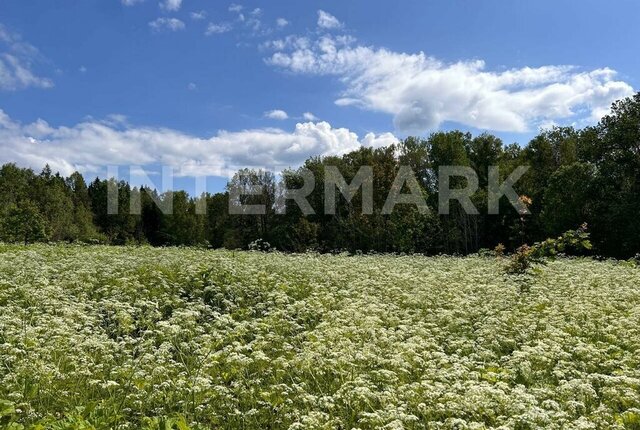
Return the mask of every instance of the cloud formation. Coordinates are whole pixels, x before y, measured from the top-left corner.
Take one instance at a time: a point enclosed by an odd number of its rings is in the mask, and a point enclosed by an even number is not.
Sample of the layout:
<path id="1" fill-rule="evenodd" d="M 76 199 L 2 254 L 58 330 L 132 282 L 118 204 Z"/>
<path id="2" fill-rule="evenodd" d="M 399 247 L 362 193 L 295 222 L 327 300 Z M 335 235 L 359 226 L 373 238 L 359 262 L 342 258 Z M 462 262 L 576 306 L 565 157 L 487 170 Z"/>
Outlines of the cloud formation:
<path id="1" fill-rule="evenodd" d="M 190 15 L 191 19 L 196 20 L 201 20 L 205 19 L 207 15 L 206 11 L 202 10 L 201 11 L 195 12 L 191 12 Z"/>
<path id="2" fill-rule="evenodd" d="M 551 121 L 594 121 L 607 111 L 614 100 L 633 94 L 633 88 L 626 82 L 616 79 L 617 73 L 608 67 L 585 71 L 573 66 L 556 65 L 518 68 L 500 71 L 490 71 L 482 60 L 465 60 L 449 63 L 421 53 L 410 54 L 360 45 L 352 37 L 343 35 L 325 35 L 315 40 L 293 36 L 263 44 L 264 48 L 276 51 L 266 60 L 268 64 L 299 74 L 337 76 L 344 86 L 341 97 L 335 101 L 338 106 L 353 106 L 392 115 L 396 129 L 404 133 L 422 133 L 436 129 L 445 121 L 488 130 L 515 132 L 525 132 L 535 129 L 539 124 Z"/>
<path id="3" fill-rule="evenodd" d="M 165 0 L 160 3 L 161 8 L 168 11 L 177 11 L 181 8 L 182 2 L 182 0 Z"/>
<path id="4" fill-rule="evenodd" d="M 282 168 L 299 166 L 307 158 L 314 155 L 341 155 L 363 146 L 378 147 L 394 143 L 397 139 L 389 133 L 378 135 L 370 133 L 360 140 L 356 134 L 345 128 L 334 128 L 327 122 L 315 122 L 298 123 L 292 132 L 276 128 L 244 130 L 235 132 L 221 131 L 209 138 L 202 138 L 166 128 L 156 127 L 138 127 L 128 124 L 125 117 L 115 115 L 102 120 L 89 119 L 75 125 L 55 127 L 40 119 L 27 125 L 16 121 L 0 110 L 0 163 L 14 162 L 20 165 L 40 169 L 48 163 L 53 170 L 67 175 L 76 170 L 86 173 L 103 172 L 107 165 L 134 165 L 147 166 L 160 164 L 173 166 L 179 175 L 187 176 L 200 174 L 219 175 L 244 167 Z"/>
<path id="5" fill-rule="evenodd" d="M 151 29 L 157 32 L 164 31 L 173 31 L 173 32 L 185 29 L 185 23 L 179 19 L 173 18 L 168 18 L 162 17 L 148 23 Z"/>
<path id="6" fill-rule="evenodd" d="M 318 13 L 318 18 L 317 23 L 318 27 L 324 29 L 336 29 L 342 27 L 342 23 L 334 16 L 322 10 L 318 10 L 317 15 Z"/>
<path id="7" fill-rule="evenodd" d="M 51 79 L 38 76 L 33 70 L 35 64 L 42 61 L 42 56 L 36 47 L 22 40 L 21 36 L 8 30 L 8 29 L 0 23 L 0 90 L 14 91 L 32 87 L 39 88 L 49 88 L 53 87 L 53 82 Z"/>
<path id="8" fill-rule="evenodd" d="M 238 4 L 232 3 L 228 8 L 229 11 L 232 12 L 236 13 L 240 13 L 244 8 L 243 6 Z"/>
<path id="9" fill-rule="evenodd" d="M 206 30 L 205 29 L 205 34 L 208 35 L 220 34 L 225 33 L 230 31 L 234 28 L 233 27 L 231 23 L 224 22 L 220 23 L 209 23 Z"/>
<path id="10" fill-rule="evenodd" d="M 278 120 L 285 120 L 289 118 L 288 113 L 282 110 L 277 109 L 275 110 L 268 111 L 264 113 L 264 117 L 266 118 Z"/>

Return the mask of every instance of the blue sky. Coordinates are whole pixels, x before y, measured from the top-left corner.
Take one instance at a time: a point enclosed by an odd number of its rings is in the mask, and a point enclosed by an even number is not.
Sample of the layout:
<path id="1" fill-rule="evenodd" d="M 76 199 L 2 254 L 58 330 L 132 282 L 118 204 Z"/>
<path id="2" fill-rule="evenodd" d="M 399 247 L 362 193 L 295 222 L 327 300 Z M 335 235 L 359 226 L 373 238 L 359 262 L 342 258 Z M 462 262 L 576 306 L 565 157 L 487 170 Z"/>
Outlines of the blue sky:
<path id="1" fill-rule="evenodd" d="M 410 134 L 426 135 L 433 130 L 458 128 L 476 133 L 487 130 L 510 142 L 526 143 L 540 128 L 556 124 L 588 125 L 604 113 L 612 100 L 632 94 L 640 85 L 640 59 L 637 53 L 639 4 L 635 1 L 402 1 L 261 1 L 231 2 L 195 0 L 4 0 L 0 6 L 0 162 L 13 162 L 39 170 L 45 162 L 66 174 L 78 169 L 88 176 L 105 175 L 107 165 L 140 165 L 154 178 L 162 165 L 174 165 L 178 177 L 173 185 L 193 190 L 191 175 L 223 176 L 239 166 L 279 168 L 296 165 L 310 155 L 340 154 L 362 145 L 381 146 Z M 210 188 L 219 189 L 225 180 L 210 178 Z"/>

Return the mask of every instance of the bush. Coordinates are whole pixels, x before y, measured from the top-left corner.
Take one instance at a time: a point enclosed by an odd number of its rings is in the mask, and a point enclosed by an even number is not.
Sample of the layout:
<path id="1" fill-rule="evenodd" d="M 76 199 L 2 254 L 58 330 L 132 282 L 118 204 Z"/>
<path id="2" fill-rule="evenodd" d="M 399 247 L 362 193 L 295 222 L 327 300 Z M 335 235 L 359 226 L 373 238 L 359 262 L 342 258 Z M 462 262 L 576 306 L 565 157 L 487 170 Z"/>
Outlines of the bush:
<path id="1" fill-rule="evenodd" d="M 552 259 L 561 254 L 580 254 L 592 249 L 592 245 L 590 241 L 586 222 L 575 230 L 569 230 L 556 239 L 549 238 L 542 242 L 537 242 L 531 246 L 525 244 L 518 248 L 512 256 L 505 269 L 508 274 L 524 274 L 534 263 L 544 264 L 547 259 Z"/>

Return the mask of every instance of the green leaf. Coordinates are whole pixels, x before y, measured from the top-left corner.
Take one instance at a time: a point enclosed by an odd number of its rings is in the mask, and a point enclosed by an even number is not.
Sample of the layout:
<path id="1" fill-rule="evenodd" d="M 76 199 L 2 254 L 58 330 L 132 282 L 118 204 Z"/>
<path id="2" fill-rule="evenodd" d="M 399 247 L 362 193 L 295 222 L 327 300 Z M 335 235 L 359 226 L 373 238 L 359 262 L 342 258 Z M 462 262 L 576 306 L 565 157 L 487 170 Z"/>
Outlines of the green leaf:
<path id="1" fill-rule="evenodd" d="M 7 400 L 0 400 L 0 418 L 5 417 L 11 416 L 15 414 L 15 407 L 13 403 Z"/>

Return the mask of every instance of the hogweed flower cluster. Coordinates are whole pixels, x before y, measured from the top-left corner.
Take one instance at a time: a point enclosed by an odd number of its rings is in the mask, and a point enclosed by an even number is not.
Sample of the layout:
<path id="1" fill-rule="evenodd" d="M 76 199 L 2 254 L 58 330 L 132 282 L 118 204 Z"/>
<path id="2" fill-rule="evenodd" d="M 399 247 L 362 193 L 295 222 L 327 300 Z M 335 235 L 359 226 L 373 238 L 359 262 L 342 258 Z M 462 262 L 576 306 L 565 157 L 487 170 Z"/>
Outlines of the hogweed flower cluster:
<path id="1" fill-rule="evenodd" d="M 514 278 L 500 275 L 500 261 L 484 257 L 361 256 L 213 251 L 194 249 L 58 246 L 41 245 L 30 247 L 0 247 L 0 426 L 4 428 L 191 429 L 232 428 L 346 429 L 631 428 L 640 420 L 640 272 L 629 264 L 585 259 L 558 259 L 549 263 L 541 275 L 530 279 L 530 293 L 522 295 Z"/>

